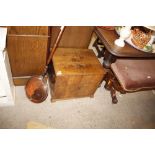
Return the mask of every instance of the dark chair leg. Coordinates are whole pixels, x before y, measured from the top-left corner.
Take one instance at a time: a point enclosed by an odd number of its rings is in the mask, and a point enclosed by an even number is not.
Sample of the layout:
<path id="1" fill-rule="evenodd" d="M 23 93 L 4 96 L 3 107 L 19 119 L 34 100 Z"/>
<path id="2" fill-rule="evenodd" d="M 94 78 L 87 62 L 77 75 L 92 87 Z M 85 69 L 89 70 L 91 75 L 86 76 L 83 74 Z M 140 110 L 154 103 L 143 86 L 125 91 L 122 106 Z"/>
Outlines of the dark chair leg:
<path id="1" fill-rule="evenodd" d="M 118 101 L 116 95 L 116 91 L 112 86 L 110 92 L 111 93 L 112 101 L 113 104 L 117 104 Z"/>
<path id="2" fill-rule="evenodd" d="M 112 79 L 110 74 L 107 70 L 107 72 L 104 78 L 105 82 L 106 82 L 104 88 L 108 90 L 110 90 L 113 84 L 112 83 Z"/>
<path id="3" fill-rule="evenodd" d="M 113 105 L 114 103 L 115 105 L 118 101 L 116 95 L 116 91 L 114 87 L 114 81 L 115 83 L 114 78 L 110 72 L 107 72 L 107 73 L 104 79 L 106 82 L 104 88 L 105 86 L 105 89 L 109 90 L 111 95 Z"/>
<path id="4" fill-rule="evenodd" d="M 106 90 L 111 90 L 112 85 L 112 81 L 111 80 L 107 80 L 104 87 Z"/>

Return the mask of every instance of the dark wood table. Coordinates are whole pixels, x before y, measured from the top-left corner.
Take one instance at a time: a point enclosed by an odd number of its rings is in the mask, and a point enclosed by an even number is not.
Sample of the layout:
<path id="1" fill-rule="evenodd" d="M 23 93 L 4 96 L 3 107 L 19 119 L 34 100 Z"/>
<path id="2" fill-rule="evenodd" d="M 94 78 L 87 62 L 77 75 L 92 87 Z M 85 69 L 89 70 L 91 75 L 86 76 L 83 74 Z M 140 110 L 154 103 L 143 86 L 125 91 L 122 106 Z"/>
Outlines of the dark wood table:
<path id="1" fill-rule="evenodd" d="M 103 44 L 105 48 L 104 53 L 104 57 L 103 66 L 106 68 L 110 68 L 111 63 L 115 62 L 117 58 L 123 58 L 141 59 L 155 59 L 155 53 L 148 52 L 144 52 L 136 49 L 127 43 L 126 43 L 124 47 L 118 47 L 118 46 L 114 44 L 114 41 L 119 38 L 119 37 L 115 31 L 113 30 L 105 30 L 101 28 L 97 27 L 95 27 L 95 30 L 94 30 L 98 38 Z"/>

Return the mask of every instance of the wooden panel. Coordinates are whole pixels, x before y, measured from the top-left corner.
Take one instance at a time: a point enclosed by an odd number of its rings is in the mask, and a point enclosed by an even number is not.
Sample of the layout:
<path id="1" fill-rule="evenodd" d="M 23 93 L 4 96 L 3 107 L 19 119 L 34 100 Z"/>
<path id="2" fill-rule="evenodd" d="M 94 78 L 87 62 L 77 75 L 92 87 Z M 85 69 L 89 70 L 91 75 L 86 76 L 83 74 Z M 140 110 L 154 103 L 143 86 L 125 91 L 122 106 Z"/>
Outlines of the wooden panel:
<path id="1" fill-rule="evenodd" d="M 61 39 L 60 44 L 59 42 L 59 47 L 76 48 L 88 48 L 94 28 L 93 26 L 67 26 Z M 53 25 L 51 33 L 52 31 L 51 37 L 52 35 L 51 43 L 51 47 L 52 47 L 55 40 L 57 36 L 60 29 L 59 28 L 61 27 L 55 26 L 54 27 Z"/>
<path id="2" fill-rule="evenodd" d="M 16 36 L 8 36 L 7 39 L 7 48 L 10 61 L 11 68 L 13 76 L 25 76 L 38 75 L 43 73 L 46 62 L 47 48 L 47 45 L 48 37 L 38 37 L 34 36 L 30 37 Z"/>
<path id="3" fill-rule="evenodd" d="M 13 78 L 13 82 L 15 86 L 21 86 L 26 85 L 26 84 L 29 79 L 30 78 Z"/>
<path id="4" fill-rule="evenodd" d="M 49 31 L 48 26 L 7 26 L 8 30 L 8 34 L 23 35 L 48 35 L 49 33 Z"/>
<path id="5" fill-rule="evenodd" d="M 102 73 L 101 75 L 93 75 L 95 76 L 89 75 L 83 75 L 67 76 L 57 76 L 55 85 L 52 97 L 54 99 L 66 99 L 71 98 L 86 97 L 90 97 L 94 94 L 100 83 L 103 77 Z"/>
<path id="6" fill-rule="evenodd" d="M 81 97 L 92 96 L 98 87 L 105 73 L 105 71 L 92 50 L 84 49 L 58 48 L 54 56 L 53 60 L 53 64 L 56 76 L 55 80 L 55 84 L 53 87 L 53 91 L 52 98 L 55 99 L 61 99 L 74 98 Z"/>

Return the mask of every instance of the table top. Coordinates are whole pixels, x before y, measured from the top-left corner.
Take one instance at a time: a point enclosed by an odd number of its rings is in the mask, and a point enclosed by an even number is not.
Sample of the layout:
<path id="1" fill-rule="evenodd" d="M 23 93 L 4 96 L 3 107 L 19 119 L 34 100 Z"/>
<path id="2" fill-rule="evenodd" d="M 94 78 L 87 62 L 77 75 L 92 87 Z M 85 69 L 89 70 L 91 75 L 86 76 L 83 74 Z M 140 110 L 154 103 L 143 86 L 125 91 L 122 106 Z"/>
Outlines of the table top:
<path id="1" fill-rule="evenodd" d="M 113 30 L 105 30 L 101 28 L 97 27 L 95 27 L 95 32 L 98 37 L 99 37 L 101 41 L 104 45 L 107 50 L 113 55 L 119 57 L 128 57 L 135 58 L 133 57 L 138 58 L 155 58 L 155 53 L 144 52 L 136 49 L 127 43 L 126 43 L 124 47 L 118 47 L 118 46 L 114 44 L 114 41 L 119 38 L 118 34 Z"/>

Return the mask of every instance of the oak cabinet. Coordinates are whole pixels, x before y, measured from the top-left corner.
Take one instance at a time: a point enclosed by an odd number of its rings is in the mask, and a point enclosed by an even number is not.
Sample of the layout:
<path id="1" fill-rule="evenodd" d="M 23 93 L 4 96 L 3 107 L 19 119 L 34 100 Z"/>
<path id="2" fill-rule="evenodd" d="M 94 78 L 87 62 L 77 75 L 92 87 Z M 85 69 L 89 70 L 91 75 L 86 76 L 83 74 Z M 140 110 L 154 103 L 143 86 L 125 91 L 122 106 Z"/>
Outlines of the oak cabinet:
<path id="1" fill-rule="evenodd" d="M 75 98 L 82 97 L 89 97 L 93 96 L 96 90 L 100 84 L 105 74 L 105 71 L 92 50 L 86 49 L 65 48 L 58 48 L 53 58 L 53 65 L 54 73 L 53 71 L 51 72 L 56 74 L 52 76 L 56 79 L 51 81 L 53 82 L 52 86 L 52 99 L 56 99 L 54 100 L 61 99 Z"/>

